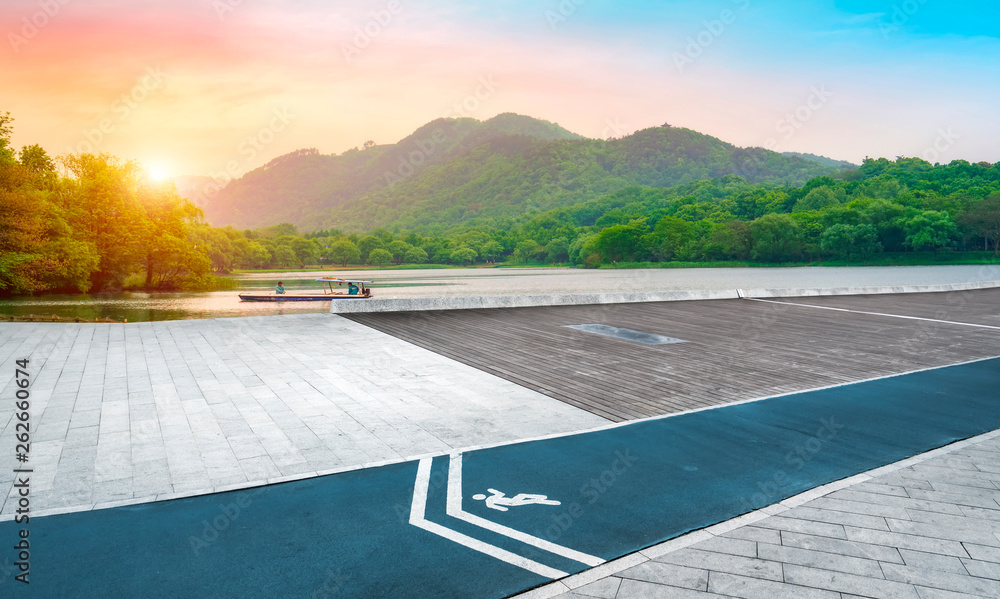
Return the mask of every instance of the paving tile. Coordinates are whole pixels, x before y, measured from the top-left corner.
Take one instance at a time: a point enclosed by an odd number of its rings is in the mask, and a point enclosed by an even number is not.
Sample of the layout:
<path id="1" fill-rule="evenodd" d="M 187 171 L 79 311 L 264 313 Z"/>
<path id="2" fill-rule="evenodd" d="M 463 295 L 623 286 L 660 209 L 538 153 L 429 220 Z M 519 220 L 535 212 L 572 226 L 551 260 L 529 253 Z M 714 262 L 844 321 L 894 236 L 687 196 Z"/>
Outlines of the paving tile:
<path id="1" fill-rule="evenodd" d="M 894 599 L 898 598 L 919 599 L 917 592 L 912 585 L 901 582 L 874 578 L 789 564 L 784 567 L 785 580 L 787 583 L 880 599 Z"/>
<path id="2" fill-rule="evenodd" d="M 967 574 L 967 570 L 963 564 L 962 558 L 931 553 L 910 550 L 908 549 L 899 549 L 899 552 L 903 559 L 905 566 L 912 568 L 927 570 L 938 570 L 961 574 Z"/>
<path id="3" fill-rule="evenodd" d="M 769 545 L 764 544 L 760 546 L 759 558 L 783 564 L 793 564 L 854 574 L 874 578 L 883 578 L 879 562 L 869 559 L 840 555 L 826 552 L 803 549 L 794 547 Z"/>
<path id="4" fill-rule="evenodd" d="M 962 561 L 968 573 L 973 577 L 988 578 L 996 581 L 1000 581 L 1000 564 L 990 562 L 971 560 L 973 559 L 966 559 Z"/>
<path id="5" fill-rule="evenodd" d="M 888 531 L 889 529 L 884 518 L 876 516 L 810 507 L 813 501 L 807 506 L 798 507 L 783 513 L 781 517 L 806 520 L 815 522 L 854 526 Z"/>
<path id="6" fill-rule="evenodd" d="M 892 563 L 904 563 L 895 546 L 883 544 L 861 542 L 853 540 L 841 540 L 789 532 L 782 532 L 782 544 L 786 546 L 820 552 Z"/>
<path id="7" fill-rule="evenodd" d="M 746 540 L 762 543 L 778 544 L 782 544 L 782 536 L 781 531 L 773 529 L 764 528 L 753 526 L 747 526 L 725 533 L 723 537 Z"/>
<path id="8" fill-rule="evenodd" d="M 916 589 L 921 599 L 969 599 L 969 596 L 963 593 L 956 593 L 956 592 L 930 588 L 926 587 L 916 586 Z"/>
<path id="9" fill-rule="evenodd" d="M 969 541 L 986 545 L 994 545 L 998 543 L 987 525 L 988 521 L 981 520 L 977 521 L 983 526 L 977 527 L 970 524 L 942 523 L 930 523 L 894 520 L 888 519 L 888 524 L 893 532 L 930 539 L 939 539 L 957 541 Z"/>
<path id="10" fill-rule="evenodd" d="M 735 538 L 731 538 L 724 536 L 718 536 L 696 544 L 696 548 L 703 551 L 709 551 L 718 553 L 748 557 L 758 557 L 758 544 L 752 541 Z"/>
<path id="11" fill-rule="evenodd" d="M 931 553 L 961 557 L 968 557 L 962 544 L 956 541 L 943 539 L 938 537 L 904 534 L 897 532 L 887 532 L 849 527 L 846 530 L 849 540 L 889 547 L 902 548 Z M 923 532 L 930 533 L 929 529 Z"/>
<path id="12" fill-rule="evenodd" d="M 629 579 L 623 579 L 617 595 L 617 599 L 724 599 L 718 595 L 711 593 L 669 586 Z"/>
<path id="13" fill-rule="evenodd" d="M 978 545 L 973 543 L 966 542 L 962 544 L 971 558 L 976 560 L 993 562 L 994 563 L 1000 563 L 1000 547 Z"/>
<path id="14" fill-rule="evenodd" d="M 658 561 L 650 561 L 619 572 L 616 576 L 625 579 L 633 579 L 653 583 L 704 591 L 707 589 L 709 573 L 707 569 L 687 567 L 670 563 L 662 563 Z"/>
<path id="15" fill-rule="evenodd" d="M 657 558 L 654 562 L 661 562 L 694 568 L 703 568 L 716 572 L 722 572 L 755 578 L 759 578 L 777 581 L 782 580 L 781 564 L 760 559 L 702 551 L 693 548 L 689 548 L 670 553 Z"/>
<path id="16" fill-rule="evenodd" d="M 840 599 L 839 593 L 816 588 L 812 586 L 802 586 L 777 582 L 722 573 L 713 572 L 710 576 L 708 591 L 729 597 L 737 597 L 747 599 Z"/>
<path id="17" fill-rule="evenodd" d="M 782 516 L 774 516 L 756 524 L 761 527 L 770 528 L 782 531 L 798 532 L 800 533 L 833 538 L 847 539 L 843 525 L 789 518 Z"/>
<path id="18" fill-rule="evenodd" d="M 583 596 L 601 599 L 615 599 L 621 584 L 621 579 L 617 577 L 610 577 L 575 589 L 575 593 Z"/>
<path id="19" fill-rule="evenodd" d="M 887 579 L 920 586 L 939 589 L 984 597 L 1000 597 L 1000 581 L 960 574 L 956 574 L 939 570 L 924 569 L 890 564 L 885 564 L 882 568 Z"/>
<path id="20" fill-rule="evenodd" d="M 849 488 L 812 501 L 806 507 L 837 511 L 853 514 L 860 514 L 884 518 L 889 517 L 906 520 L 909 516 L 905 508 L 887 503 L 887 496 L 867 494 L 864 501 L 852 499 L 864 495 L 853 491 Z"/>

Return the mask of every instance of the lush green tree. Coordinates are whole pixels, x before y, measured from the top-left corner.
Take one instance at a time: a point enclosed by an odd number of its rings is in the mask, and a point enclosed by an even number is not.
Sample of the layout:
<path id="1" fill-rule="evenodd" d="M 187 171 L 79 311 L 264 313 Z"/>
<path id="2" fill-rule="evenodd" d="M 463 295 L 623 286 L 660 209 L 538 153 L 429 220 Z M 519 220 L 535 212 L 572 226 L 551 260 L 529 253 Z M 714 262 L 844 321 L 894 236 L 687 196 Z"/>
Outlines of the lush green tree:
<path id="1" fill-rule="evenodd" d="M 273 255 L 273 265 L 280 268 L 296 268 L 300 266 L 300 262 L 298 257 L 290 246 L 286 245 L 280 245 L 275 248 Z"/>
<path id="2" fill-rule="evenodd" d="M 189 225 L 198 221 L 202 212 L 191 203 L 179 197 L 171 184 L 170 186 L 145 187 L 140 189 L 141 205 L 145 214 L 143 233 L 141 263 L 145 273 L 145 288 L 177 288 L 202 286 L 207 280 L 207 276 L 213 265 L 205 246 L 197 246 L 197 237 L 189 235 Z M 213 241 L 222 245 L 228 251 L 223 268 L 228 270 L 231 265 L 232 246 L 227 235 L 220 230 L 212 231 Z"/>
<path id="3" fill-rule="evenodd" d="M 266 246 L 256 241 L 249 241 L 249 249 L 244 260 L 246 260 L 240 266 L 244 268 L 262 269 L 267 267 L 273 260 L 273 256 Z"/>
<path id="4" fill-rule="evenodd" d="M 357 243 L 361 256 L 362 261 L 369 262 L 369 257 L 372 250 L 383 248 L 383 242 L 380 238 L 373 235 L 368 235 L 361 238 Z"/>
<path id="5" fill-rule="evenodd" d="M 392 261 L 393 257 L 391 253 L 387 250 L 379 247 L 372 250 L 369 254 L 368 261 L 372 264 L 382 267 Z"/>
<path id="6" fill-rule="evenodd" d="M 0 173 L 0 237 L 0 291 L 11 294 L 25 294 L 46 288 L 42 281 L 44 268 L 38 263 L 42 257 L 41 251 L 46 239 L 45 206 L 39 204 L 32 195 L 21 189 L 4 189 L 4 183 L 10 184 L 9 178 Z M 0 171 L 9 169 L 11 162 L 6 165 L 0 164 Z"/>
<path id="7" fill-rule="evenodd" d="M 308 264 L 315 264 L 319 259 L 321 253 L 319 245 L 313 240 L 300 237 L 296 237 L 290 241 L 290 246 L 298 258 L 300 265 L 303 267 Z"/>
<path id="8" fill-rule="evenodd" d="M 272 238 L 287 236 L 293 237 L 299 235 L 297 225 L 290 223 L 284 222 L 275 225 L 258 229 L 258 233 L 262 236 Z"/>
<path id="9" fill-rule="evenodd" d="M 854 225 L 846 224 L 837 224 L 830 227 L 823 232 L 821 239 L 821 247 L 824 252 L 835 257 L 846 259 L 859 259 L 864 260 L 883 250 L 878 240 L 878 233 L 874 226 L 869 224 Z"/>
<path id="10" fill-rule="evenodd" d="M 665 216 L 658 220 L 651 235 L 647 239 L 648 249 L 653 257 L 658 260 L 674 260 L 685 245 L 691 242 L 696 234 L 696 229 L 693 224 L 683 219 L 669 216 Z"/>
<path id="11" fill-rule="evenodd" d="M 594 242 L 595 248 L 600 255 L 604 263 L 621 262 L 631 262 L 644 259 L 641 238 L 647 233 L 648 227 L 644 219 L 636 219 L 625 225 L 615 225 L 602 230 L 597 236 Z"/>
<path id="12" fill-rule="evenodd" d="M 462 246 L 457 248 L 450 253 L 450 258 L 452 262 L 465 265 L 469 265 L 475 262 L 476 258 L 478 257 L 478 253 L 473 249 L 467 246 Z"/>
<path id="13" fill-rule="evenodd" d="M 345 266 L 350 263 L 358 263 L 362 260 L 359 248 L 348 239 L 340 239 L 331 244 L 327 254 L 332 261 Z"/>
<path id="14" fill-rule="evenodd" d="M 406 252 L 404 259 L 406 263 L 415 264 L 424 264 L 428 259 L 428 254 L 422 247 L 411 246 Z"/>
<path id="15" fill-rule="evenodd" d="M 433 259 L 434 263 L 439 264 L 446 264 L 450 263 L 451 259 L 451 250 L 446 247 L 440 247 L 434 251 Z"/>
<path id="16" fill-rule="evenodd" d="M 390 242 L 386 248 L 393 256 L 393 261 L 397 264 L 402 264 L 406 259 L 406 254 L 412 247 L 411 245 L 401 240 L 395 240 Z"/>
<path id="17" fill-rule="evenodd" d="M 64 204 L 70 226 L 87 242 L 93 244 L 100 259 L 98 269 L 92 273 L 91 280 L 94 289 L 121 288 L 126 277 L 143 269 L 142 263 L 145 253 L 142 243 L 147 236 L 147 219 L 139 200 L 142 183 L 141 170 L 135 162 L 122 162 L 109 155 L 78 154 L 65 156 L 61 160 L 72 177 L 66 184 Z"/>
<path id="18" fill-rule="evenodd" d="M 546 258 L 547 262 L 562 262 L 568 260 L 569 244 L 569 240 L 565 237 L 558 237 L 553 239 L 545 246 Z"/>
<path id="19" fill-rule="evenodd" d="M 767 262 L 780 262 L 798 259 L 802 256 L 803 242 L 798 224 L 788 214 L 768 214 L 750 223 L 750 231 L 753 237 L 753 248 L 751 255 L 752 260 Z"/>
<path id="20" fill-rule="evenodd" d="M 955 224 L 947 213 L 935 211 L 921 211 L 923 212 L 906 221 L 904 227 L 906 234 L 906 245 L 916 251 L 927 250 L 936 250 L 949 244 L 950 240 L 958 232 Z"/>
<path id="21" fill-rule="evenodd" d="M 974 235 L 983 238 L 988 245 L 992 241 L 995 256 L 1000 255 L 1000 194 L 993 194 L 974 204 L 960 216 L 960 224 Z"/>
<path id="22" fill-rule="evenodd" d="M 577 236 L 571 243 L 568 250 L 569 260 L 575 264 L 581 264 L 591 254 L 596 253 L 596 248 L 593 247 L 593 242 L 596 238 L 596 233 L 592 232 L 587 232 Z"/>
<path id="23" fill-rule="evenodd" d="M 828 186 L 824 186 L 815 188 L 808 192 L 804 197 L 797 201 L 794 207 L 794 211 L 799 211 L 820 210 L 827 207 L 836 205 L 840 203 L 836 192 Z"/>
<path id="24" fill-rule="evenodd" d="M 15 157 L 13 149 L 10 145 L 11 137 L 13 130 L 12 123 L 14 119 L 11 117 L 9 112 L 5 112 L 0 115 L 0 167 L 6 165 L 15 161 Z"/>
<path id="25" fill-rule="evenodd" d="M 526 239 L 516 244 L 513 256 L 517 256 L 516 261 L 522 263 L 531 260 L 537 259 L 542 252 L 544 252 L 544 248 L 533 239 Z"/>
<path id="26" fill-rule="evenodd" d="M 495 240 L 489 240 L 482 247 L 480 254 L 487 261 L 492 262 L 501 258 L 504 252 L 504 246 Z"/>

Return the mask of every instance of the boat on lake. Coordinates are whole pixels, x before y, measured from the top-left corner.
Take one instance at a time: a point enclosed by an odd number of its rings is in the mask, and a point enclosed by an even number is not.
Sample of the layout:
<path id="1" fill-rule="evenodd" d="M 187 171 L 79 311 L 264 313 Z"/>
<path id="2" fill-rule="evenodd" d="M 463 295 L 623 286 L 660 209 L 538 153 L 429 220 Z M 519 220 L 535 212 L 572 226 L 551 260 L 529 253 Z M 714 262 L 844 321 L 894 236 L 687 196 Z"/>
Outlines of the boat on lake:
<path id="1" fill-rule="evenodd" d="M 335 277 L 323 277 L 315 280 L 323 283 L 323 292 L 310 294 L 280 293 L 242 293 L 238 294 L 241 301 L 258 302 L 284 302 L 325 301 L 348 299 L 366 299 L 371 297 L 371 291 L 369 286 L 373 281 L 351 280 Z"/>

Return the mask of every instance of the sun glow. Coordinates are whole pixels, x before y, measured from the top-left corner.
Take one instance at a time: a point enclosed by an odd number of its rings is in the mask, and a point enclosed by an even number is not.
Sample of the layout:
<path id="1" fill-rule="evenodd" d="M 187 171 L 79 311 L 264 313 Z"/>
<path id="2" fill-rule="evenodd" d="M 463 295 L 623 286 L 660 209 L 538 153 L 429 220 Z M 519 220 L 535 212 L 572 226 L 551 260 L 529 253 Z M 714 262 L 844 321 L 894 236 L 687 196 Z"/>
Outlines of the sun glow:
<path id="1" fill-rule="evenodd" d="M 169 170 L 166 166 L 161 163 L 156 163 L 146 166 L 146 173 L 150 180 L 157 183 L 165 181 L 171 177 Z"/>

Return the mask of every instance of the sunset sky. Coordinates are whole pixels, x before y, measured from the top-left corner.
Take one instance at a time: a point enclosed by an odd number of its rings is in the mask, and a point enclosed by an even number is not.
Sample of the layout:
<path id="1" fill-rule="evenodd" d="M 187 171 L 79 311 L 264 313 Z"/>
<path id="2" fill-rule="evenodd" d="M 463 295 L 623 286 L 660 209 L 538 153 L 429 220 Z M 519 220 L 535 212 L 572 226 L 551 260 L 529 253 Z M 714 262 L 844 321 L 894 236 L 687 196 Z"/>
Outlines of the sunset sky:
<path id="1" fill-rule="evenodd" d="M 231 168 L 237 176 L 283 153 L 308 146 L 336 154 L 366 142 L 394 143 L 428 121 L 447 115 L 486 119 L 505 111 L 551 120 L 587 137 L 616 137 L 665 122 L 710 134 L 738 145 L 807 152 L 860 162 L 865 156 L 920 156 L 944 163 L 953 159 L 1000 162 L 1000 25 L 995 0 L 952 3 L 929 0 L 806 2 L 751 0 L 625 2 L 605 0 L 388 1 L 252 0 L 4 0 L 0 7 L 4 39 L 0 54 L 0 109 L 15 117 L 14 145 L 39 143 L 52 154 L 95 150 L 137 160 L 171 174 L 214 175 Z"/>

